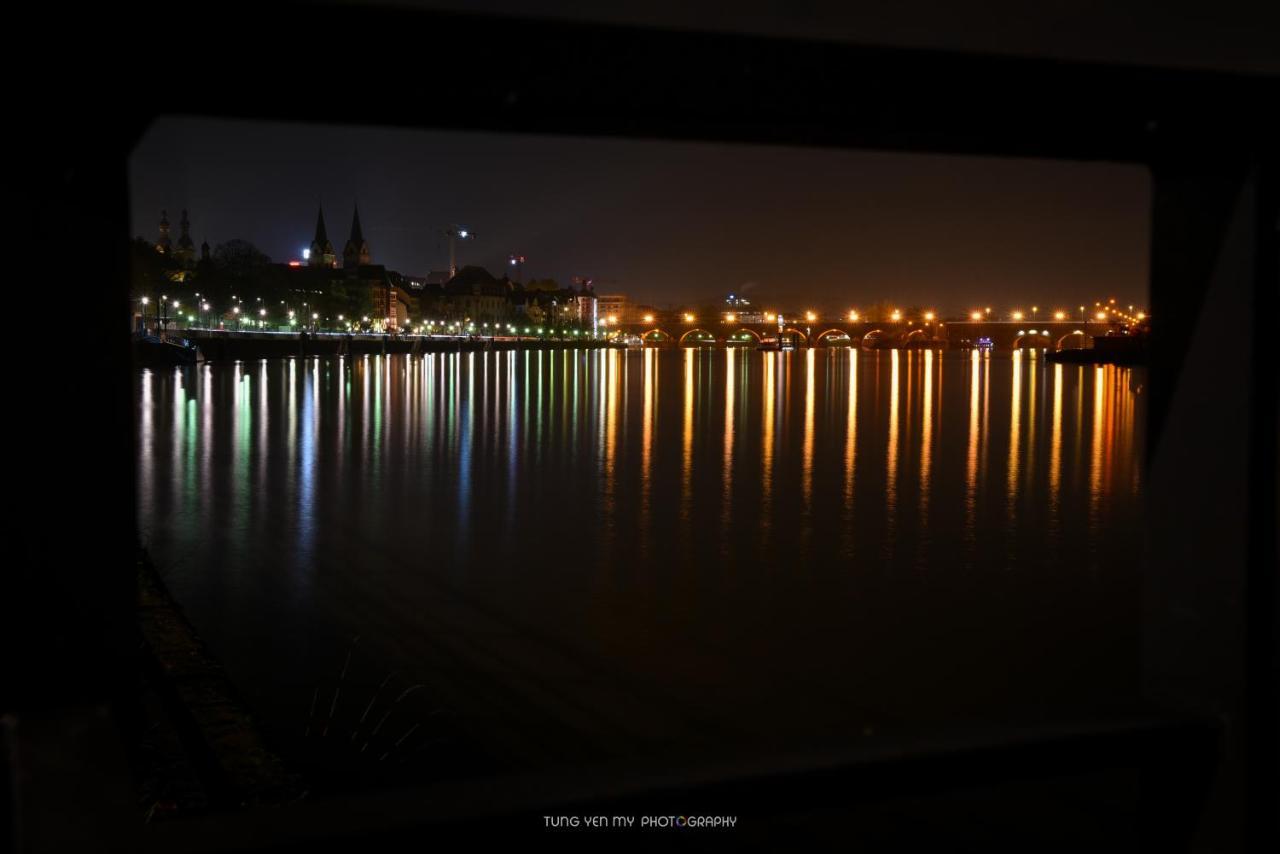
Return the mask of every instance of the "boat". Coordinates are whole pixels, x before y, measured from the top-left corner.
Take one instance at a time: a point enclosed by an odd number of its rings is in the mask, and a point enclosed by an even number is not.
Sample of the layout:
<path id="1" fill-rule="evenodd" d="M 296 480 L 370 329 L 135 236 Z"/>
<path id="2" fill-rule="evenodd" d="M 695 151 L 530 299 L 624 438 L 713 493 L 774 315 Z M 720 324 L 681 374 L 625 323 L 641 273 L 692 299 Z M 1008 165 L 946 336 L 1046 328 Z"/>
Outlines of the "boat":
<path id="1" fill-rule="evenodd" d="M 133 342 L 134 357 L 136 364 L 151 367 L 161 367 L 193 365 L 202 360 L 198 346 L 186 339 L 173 337 L 163 337 L 147 334 L 135 335 Z"/>

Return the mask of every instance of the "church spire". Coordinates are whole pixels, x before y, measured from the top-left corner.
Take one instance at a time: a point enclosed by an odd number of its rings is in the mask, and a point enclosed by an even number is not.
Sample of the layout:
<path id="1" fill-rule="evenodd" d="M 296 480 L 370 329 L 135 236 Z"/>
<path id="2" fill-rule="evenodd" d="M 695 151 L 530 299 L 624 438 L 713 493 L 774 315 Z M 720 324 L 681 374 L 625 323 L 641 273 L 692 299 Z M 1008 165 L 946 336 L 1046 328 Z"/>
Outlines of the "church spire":
<path id="1" fill-rule="evenodd" d="M 351 241 L 357 245 L 363 244 L 364 240 L 362 232 L 357 204 L 354 208 L 353 220 L 350 238 Z"/>
<path id="2" fill-rule="evenodd" d="M 190 234 L 190 223 L 187 210 L 183 208 L 180 220 L 180 235 L 173 253 L 174 258 L 188 268 L 194 266 L 195 256 L 195 246 Z"/>
<path id="3" fill-rule="evenodd" d="M 315 236 L 311 245 L 308 260 L 310 266 L 325 266 L 332 267 L 336 265 L 336 256 L 332 243 L 328 240 L 323 214 L 322 205 L 318 211 Z"/>
<path id="4" fill-rule="evenodd" d="M 323 210 L 321 206 L 318 211 L 318 215 L 315 233 L 314 242 L 323 244 L 328 242 L 327 233 L 323 215 Z"/>
<path id="5" fill-rule="evenodd" d="M 343 267 L 352 268 L 362 265 L 372 264 L 371 253 L 368 245 L 363 236 L 358 209 L 356 204 L 354 211 L 350 237 L 344 249 L 343 258 Z"/>
<path id="6" fill-rule="evenodd" d="M 165 255 L 169 254 L 171 250 L 171 241 L 169 235 L 170 224 L 167 215 L 167 210 L 162 210 L 159 226 L 159 238 L 155 247 L 158 252 Z"/>

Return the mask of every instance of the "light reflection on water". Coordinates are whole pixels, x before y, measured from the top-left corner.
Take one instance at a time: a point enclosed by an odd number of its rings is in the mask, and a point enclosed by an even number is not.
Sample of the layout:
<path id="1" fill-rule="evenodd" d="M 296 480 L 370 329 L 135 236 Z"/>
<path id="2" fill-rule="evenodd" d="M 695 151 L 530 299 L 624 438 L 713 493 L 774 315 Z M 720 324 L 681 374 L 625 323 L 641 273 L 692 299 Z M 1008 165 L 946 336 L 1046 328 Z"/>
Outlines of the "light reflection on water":
<path id="1" fill-rule="evenodd" d="M 777 745 L 793 736 L 981 720 L 1086 714 L 1127 702 L 1135 693 L 1142 436 L 1143 375 L 1134 369 L 1046 364 L 1041 353 L 815 350 L 785 353 L 692 349 L 680 351 L 564 351 L 258 362 L 138 374 L 139 502 L 144 537 L 197 627 L 268 721 L 290 721 L 316 673 L 332 666 L 334 646 L 355 633 L 381 662 L 430 683 L 463 717 L 504 732 L 504 748 L 537 762 L 652 752 L 677 745 Z M 529 746 L 560 731 L 577 746 L 567 753 Z"/>

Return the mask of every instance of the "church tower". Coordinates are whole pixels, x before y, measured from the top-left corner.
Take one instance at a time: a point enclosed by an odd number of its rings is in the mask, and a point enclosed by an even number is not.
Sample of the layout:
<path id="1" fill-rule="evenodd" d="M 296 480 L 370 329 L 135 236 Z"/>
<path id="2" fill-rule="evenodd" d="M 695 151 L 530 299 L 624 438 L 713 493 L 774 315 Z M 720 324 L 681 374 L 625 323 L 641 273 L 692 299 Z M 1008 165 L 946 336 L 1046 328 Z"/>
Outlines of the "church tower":
<path id="1" fill-rule="evenodd" d="M 176 247 L 173 251 L 173 257 L 185 267 L 190 268 L 195 264 L 195 246 L 190 234 L 190 225 L 187 212 L 184 208 L 181 215 L 180 224 L 180 234 Z"/>
<path id="2" fill-rule="evenodd" d="M 363 265 L 372 264 L 371 255 L 368 243 L 364 240 L 359 217 L 358 206 L 355 206 L 350 237 L 344 249 L 343 260 L 343 268 L 353 268 Z"/>
<path id="3" fill-rule="evenodd" d="M 169 255 L 172 249 L 171 241 L 169 235 L 170 224 L 167 217 L 167 211 L 162 211 L 159 227 L 159 238 L 155 246 L 156 251 L 164 255 Z"/>
<path id="4" fill-rule="evenodd" d="M 333 245 L 328 239 L 323 214 L 322 206 L 318 213 L 315 235 L 311 245 L 308 260 L 310 266 L 336 267 L 336 256 Z"/>

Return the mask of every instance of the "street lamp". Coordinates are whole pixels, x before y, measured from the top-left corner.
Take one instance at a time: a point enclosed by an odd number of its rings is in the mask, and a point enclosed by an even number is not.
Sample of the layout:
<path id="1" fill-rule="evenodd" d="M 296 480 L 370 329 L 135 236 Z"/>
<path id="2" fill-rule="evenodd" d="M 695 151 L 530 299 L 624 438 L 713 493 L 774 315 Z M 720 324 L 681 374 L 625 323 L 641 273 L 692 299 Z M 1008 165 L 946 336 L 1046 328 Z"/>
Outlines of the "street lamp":
<path id="1" fill-rule="evenodd" d="M 982 312 L 978 311 L 973 311 L 970 316 L 971 320 L 975 322 L 981 321 L 983 317 Z"/>
<path id="2" fill-rule="evenodd" d="M 894 309 L 891 314 L 891 320 L 895 322 L 900 321 L 902 316 L 900 310 Z"/>

